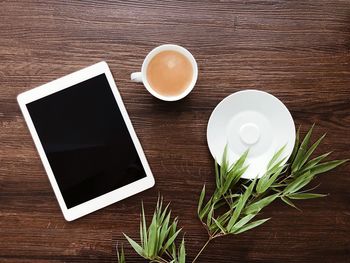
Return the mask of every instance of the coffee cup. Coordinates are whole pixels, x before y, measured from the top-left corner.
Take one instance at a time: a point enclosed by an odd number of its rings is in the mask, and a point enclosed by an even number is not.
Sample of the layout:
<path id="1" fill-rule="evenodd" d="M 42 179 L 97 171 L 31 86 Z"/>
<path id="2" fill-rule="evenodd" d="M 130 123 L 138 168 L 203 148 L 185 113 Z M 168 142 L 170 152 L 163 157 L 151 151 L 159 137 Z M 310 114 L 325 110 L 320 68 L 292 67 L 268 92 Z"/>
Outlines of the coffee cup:
<path id="1" fill-rule="evenodd" d="M 155 97 L 164 101 L 176 101 L 182 99 L 190 93 L 194 87 L 198 76 L 198 69 L 196 61 L 191 53 L 186 49 L 180 46 L 172 44 L 165 44 L 155 48 L 148 54 L 144 60 L 141 68 L 141 72 L 135 72 L 131 74 L 131 80 L 135 82 L 142 82 L 146 89 Z"/>

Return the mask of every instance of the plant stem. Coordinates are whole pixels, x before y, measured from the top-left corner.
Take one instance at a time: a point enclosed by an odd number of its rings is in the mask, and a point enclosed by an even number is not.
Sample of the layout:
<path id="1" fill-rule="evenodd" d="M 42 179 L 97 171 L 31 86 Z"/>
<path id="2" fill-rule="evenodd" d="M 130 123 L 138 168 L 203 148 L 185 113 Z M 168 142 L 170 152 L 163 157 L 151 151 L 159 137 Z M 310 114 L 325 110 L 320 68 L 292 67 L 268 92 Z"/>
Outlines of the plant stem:
<path id="1" fill-rule="evenodd" d="M 203 246 L 196 256 L 193 260 L 192 263 L 193 263 L 197 260 L 200 255 L 204 250 L 209 243 L 209 242 L 214 238 L 210 236 L 209 238 Z"/>
<path id="2" fill-rule="evenodd" d="M 151 261 L 150 262 L 165 263 L 170 263 L 168 261 L 160 257 L 158 257 L 158 258 Z"/>
<path id="3" fill-rule="evenodd" d="M 164 263 L 168 263 L 170 262 L 161 257 L 158 258 L 159 262 Z"/>

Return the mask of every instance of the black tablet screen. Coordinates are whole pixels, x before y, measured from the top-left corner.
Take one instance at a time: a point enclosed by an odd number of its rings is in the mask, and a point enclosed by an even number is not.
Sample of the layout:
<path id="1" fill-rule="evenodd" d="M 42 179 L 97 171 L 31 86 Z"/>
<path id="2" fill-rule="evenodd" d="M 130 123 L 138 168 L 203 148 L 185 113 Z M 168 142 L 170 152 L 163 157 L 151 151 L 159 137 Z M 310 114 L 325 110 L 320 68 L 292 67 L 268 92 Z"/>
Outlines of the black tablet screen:
<path id="1" fill-rule="evenodd" d="M 104 73 L 90 79 L 30 103 L 26 105 L 30 114 L 65 202 L 68 208 L 70 208 L 145 177 L 145 173 L 134 145 L 108 82 Z"/>

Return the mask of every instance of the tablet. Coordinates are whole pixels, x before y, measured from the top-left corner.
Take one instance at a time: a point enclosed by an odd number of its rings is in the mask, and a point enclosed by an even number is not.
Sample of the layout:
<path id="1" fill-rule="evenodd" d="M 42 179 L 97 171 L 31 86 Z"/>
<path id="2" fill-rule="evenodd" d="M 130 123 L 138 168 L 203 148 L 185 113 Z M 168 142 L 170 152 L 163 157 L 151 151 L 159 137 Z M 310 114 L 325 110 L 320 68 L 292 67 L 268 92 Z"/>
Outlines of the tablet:
<path id="1" fill-rule="evenodd" d="M 37 149 L 65 219 L 69 221 L 73 220 L 154 186 L 154 179 L 145 156 L 127 113 L 108 66 L 106 62 L 101 62 L 18 95 L 17 99 L 24 117 Z"/>

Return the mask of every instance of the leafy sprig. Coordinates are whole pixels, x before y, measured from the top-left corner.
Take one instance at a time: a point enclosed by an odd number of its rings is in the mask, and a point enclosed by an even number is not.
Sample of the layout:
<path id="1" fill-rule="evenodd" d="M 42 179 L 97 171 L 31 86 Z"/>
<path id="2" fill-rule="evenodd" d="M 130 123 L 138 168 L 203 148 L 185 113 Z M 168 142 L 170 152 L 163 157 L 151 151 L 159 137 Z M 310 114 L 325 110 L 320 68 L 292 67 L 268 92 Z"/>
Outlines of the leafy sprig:
<path id="1" fill-rule="evenodd" d="M 140 226 L 140 243 L 138 243 L 124 233 L 124 235 L 132 247 L 140 256 L 153 262 L 165 263 L 169 262 L 174 263 L 185 263 L 186 252 L 185 251 L 185 243 L 183 238 L 179 248 L 176 247 L 175 241 L 182 229 L 178 229 L 178 222 L 177 218 L 171 220 L 171 211 L 169 208 L 169 204 L 163 208 L 163 202 L 162 198 L 158 198 L 157 204 L 152 219 L 151 224 L 147 227 L 143 204 L 142 207 Z M 118 257 L 118 262 L 125 263 L 124 253 L 123 249 Z"/>
<path id="2" fill-rule="evenodd" d="M 278 150 L 268 164 L 266 173 L 259 179 L 249 180 L 240 179 L 248 168 L 245 162 L 249 152 L 247 151 L 234 163 L 230 164 L 227 157 L 227 148 L 225 148 L 220 167 L 215 160 L 215 179 L 216 187 L 212 194 L 208 194 L 204 185 L 199 197 L 197 212 L 199 218 L 208 235 L 208 239 L 191 263 L 195 262 L 212 239 L 227 235 L 236 235 L 257 227 L 269 220 L 271 218 L 259 218 L 262 210 L 276 200 L 280 199 L 288 205 L 298 209 L 292 200 L 319 198 L 327 195 L 312 192 L 318 187 L 306 188 L 310 183 L 320 174 L 335 168 L 348 160 L 323 161 L 331 154 L 329 152 L 311 159 L 312 155 L 326 135 L 324 135 L 311 145 L 311 139 L 314 126 L 313 125 L 301 142 L 300 139 L 300 129 L 298 129 L 294 148 L 288 161 L 284 164 L 285 160 L 282 158 L 285 146 Z M 143 205 L 140 224 L 140 244 L 125 235 L 129 243 L 138 254 L 151 262 L 170 263 L 184 263 L 186 259 L 185 247 L 183 238 L 179 248 L 177 249 L 175 243 L 181 229 L 177 230 L 177 218 L 170 222 L 170 216 L 171 212 L 168 207 L 162 208 L 162 200 L 158 200 L 156 208 L 150 225 L 147 229 Z M 118 256 L 118 262 L 125 263 L 123 248 Z"/>

